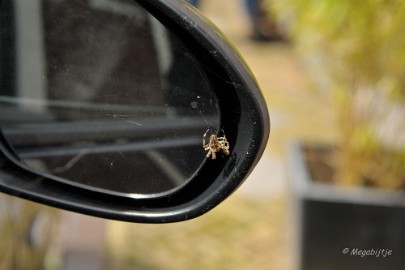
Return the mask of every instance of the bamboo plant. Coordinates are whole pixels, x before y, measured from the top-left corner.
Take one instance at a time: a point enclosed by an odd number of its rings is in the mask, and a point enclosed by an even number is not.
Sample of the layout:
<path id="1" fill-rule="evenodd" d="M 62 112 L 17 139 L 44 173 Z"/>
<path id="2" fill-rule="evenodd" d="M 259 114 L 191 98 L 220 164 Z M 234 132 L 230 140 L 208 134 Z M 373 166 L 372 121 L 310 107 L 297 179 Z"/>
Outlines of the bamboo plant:
<path id="1" fill-rule="evenodd" d="M 390 189 L 405 188 L 405 2 L 401 0 L 373 0 L 363 1 L 341 0 L 284 0 L 271 2 L 282 21 L 287 22 L 287 28 L 295 45 L 308 64 L 319 86 L 328 90 L 336 104 L 340 134 L 339 150 L 336 158 L 338 170 L 334 181 L 343 185 L 362 185 Z"/>

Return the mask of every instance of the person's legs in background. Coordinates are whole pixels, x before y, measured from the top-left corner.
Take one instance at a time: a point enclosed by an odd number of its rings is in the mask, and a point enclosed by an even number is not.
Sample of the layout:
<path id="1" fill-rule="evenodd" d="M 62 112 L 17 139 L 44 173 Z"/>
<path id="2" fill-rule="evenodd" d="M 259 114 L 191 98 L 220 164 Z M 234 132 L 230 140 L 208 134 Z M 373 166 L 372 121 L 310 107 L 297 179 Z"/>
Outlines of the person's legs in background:
<path id="1" fill-rule="evenodd" d="M 274 20 L 266 11 L 262 4 L 263 0 L 246 0 L 245 5 L 251 21 L 252 26 L 252 30 L 251 37 L 253 40 L 260 41 L 270 41 L 281 40 L 282 36 L 278 32 L 276 24 Z"/>
<path id="2" fill-rule="evenodd" d="M 199 3 L 199 0 L 189 0 L 190 3 L 195 6 L 198 7 Z"/>

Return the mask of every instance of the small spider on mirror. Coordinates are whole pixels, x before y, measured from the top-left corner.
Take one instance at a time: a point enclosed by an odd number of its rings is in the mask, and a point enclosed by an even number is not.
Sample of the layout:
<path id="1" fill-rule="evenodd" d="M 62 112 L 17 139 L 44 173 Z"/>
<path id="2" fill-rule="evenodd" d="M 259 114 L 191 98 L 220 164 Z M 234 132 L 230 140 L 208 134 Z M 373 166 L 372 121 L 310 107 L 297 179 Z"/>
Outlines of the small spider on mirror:
<path id="1" fill-rule="evenodd" d="M 216 135 L 212 134 L 209 139 L 209 143 L 205 143 L 205 138 L 207 134 L 210 129 L 207 129 L 203 136 L 203 147 L 205 151 L 208 151 L 206 157 L 211 157 L 212 159 L 216 159 L 216 153 L 220 152 L 222 149 L 222 151 L 225 155 L 229 155 L 230 151 L 229 150 L 229 143 L 226 138 L 224 131 L 222 129 L 223 137 L 217 137 Z"/>

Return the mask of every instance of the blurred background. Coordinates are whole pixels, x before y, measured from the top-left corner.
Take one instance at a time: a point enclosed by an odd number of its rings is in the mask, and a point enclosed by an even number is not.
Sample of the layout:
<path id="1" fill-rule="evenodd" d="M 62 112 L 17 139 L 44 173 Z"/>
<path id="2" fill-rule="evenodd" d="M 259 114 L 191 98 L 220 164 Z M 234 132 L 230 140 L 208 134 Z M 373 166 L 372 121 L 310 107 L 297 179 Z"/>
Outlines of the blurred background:
<path id="1" fill-rule="evenodd" d="M 57 233 L 46 256 L 46 269 L 78 269 L 68 260 L 85 262 L 97 269 L 265 269 L 293 270 L 299 259 L 296 248 L 297 236 L 293 228 L 297 213 L 293 211 L 290 175 L 292 169 L 288 164 L 287 149 L 292 141 L 314 142 L 339 146 L 339 153 L 321 161 L 330 167 L 337 165 L 342 169 L 333 174 L 333 181 L 344 187 L 371 187 L 391 192 L 401 190 L 405 185 L 405 41 L 404 30 L 405 5 L 400 1 L 371 0 L 367 1 L 337 1 L 271 0 L 261 1 L 259 10 L 246 5 L 244 0 L 200 0 L 198 9 L 218 26 L 240 52 L 256 77 L 269 107 L 271 122 L 271 133 L 265 153 L 254 171 L 236 193 L 212 211 L 196 219 L 180 223 L 159 225 L 135 224 L 98 219 L 68 212 L 58 212 L 59 226 L 53 228 Z M 396 211 L 395 218 L 404 217 L 404 211 Z M 403 231 L 395 231 L 397 235 L 405 236 Z M 374 248 L 395 248 L 388 245 Z"/>
<path id="2" fill-rule="evenodd" d="M 271 133 L 265 153 L 257 167 L 237 192 L 217 208 L 200 218 L 176 224 L 156 225 L 129 224 L 109 220 L 106 225 L 106 247 L 110 269 L 281 269 L 291 269 L 294 255 L 291 245 L 291 229 L 289 225 L 289 197 L 286 162 L 286 147 L 291 139 L 318 140 L 335 142 L 337 138 L 333 106 L 328 92 L 315 86 L 304 61 L 298 53 L 293 40 L 289 35 L 291 10 L 276 6 L 271 2 L 262 2 L 262 32 L 260 36 L 255 31 L 245 1 L 227 0 L 216 1 L 200 0 L 198 9 L 218 26 L 240 52 L 252 70 L 258 81 L 269 107 L 271 120 Z M 273 27 L 276 22 L 280 23 L 277 32 L 271 32 Z"/>

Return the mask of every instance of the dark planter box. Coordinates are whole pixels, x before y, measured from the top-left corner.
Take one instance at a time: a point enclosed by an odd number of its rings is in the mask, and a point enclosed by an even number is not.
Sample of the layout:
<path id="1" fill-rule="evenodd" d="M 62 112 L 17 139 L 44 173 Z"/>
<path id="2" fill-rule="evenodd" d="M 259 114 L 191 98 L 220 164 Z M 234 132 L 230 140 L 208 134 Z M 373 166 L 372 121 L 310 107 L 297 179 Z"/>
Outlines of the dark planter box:
<path id="1" fill-rule="evenodd" d="M 288 149 L 288 170 L 291 182 L 292 201 L 291 222 L 293 226 L 293 247 L 295 260 L 295 269 L 306 270 L 337 270 L 364 269 L 371 270 L 378 269 L 401 270 L 405 269 L 405 191 L 388 191 L 364 187 L 352 188 L 346 188 L 330 184 L 323 184 L 313 180 L 306 163 L 303 149 L 310 147 L 307 143 L 304 147 L 297 143 L 292 143 Z"/>

